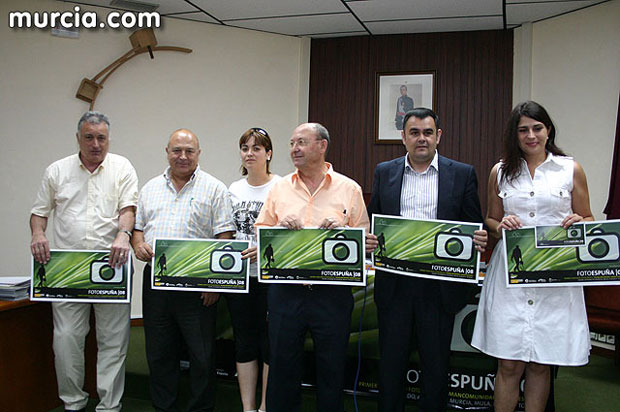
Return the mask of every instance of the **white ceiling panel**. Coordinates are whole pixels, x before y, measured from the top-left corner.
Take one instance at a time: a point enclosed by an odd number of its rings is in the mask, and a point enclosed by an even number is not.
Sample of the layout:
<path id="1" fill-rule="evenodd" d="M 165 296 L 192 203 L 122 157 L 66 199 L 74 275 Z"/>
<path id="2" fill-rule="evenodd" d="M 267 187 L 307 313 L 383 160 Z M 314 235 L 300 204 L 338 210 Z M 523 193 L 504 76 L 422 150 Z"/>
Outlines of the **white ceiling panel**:
<path id="1" fill-rule="evenodd" d="M 372 21 L 398 19 L 405 17 L 417 18 L 424 17 L 441 17 L 474 16 L 502 15 L 502 4 L 501 0 L 433 0 L 429 1 L 395 0 L 372 0 L 366 1 L 351 2 L 347 3 L 356 15 L 363 21 Z"/>
<path id="2" fill-rule="evenodd" d="M 504 28 L 502 0 L 137 0 L 139 2 L 160 5 L 156 11 L 163 16 L 225 25 L 293 36 L 332 37 L 355 35 L 484 30 Z M 608 1 L 604 0 L 506 0 L 506 24 L 509 29 L 524 23 L 537 21 Z M 113 8 L 110 4 L 113 0 L 78 0 L 78 4 Z M 129 5 L 117 10 L 133 10 Z M 67 0 L 57 0 L 68 4 L 75 3 Z M 129 2 L 136 0 L 122 0 Z"/>
<path id="3" fill-rule="evenodd" d="M 531 3 L 543 3 L 560 2 L 567 3 L 577 1 L 581 1 L 579 0 L 506 0 L 507 5 L 508 4 L 512 4 Z"/>
<path id="4" fill-rule="evenodd" d="M 187 12 L 193 12 L 198 10 L 190 4 L 182 0 L 139 0 L 140 3 L 158 4 L 159 6 L 155 11 L 163 15 L 163 14 Z M 112 0 L 81 0 L 74 3 L 77 3 L 112 8 L 119 10 L 134 10 L 127 8 L 121 8 L 109 5 Z"/>
<path id="5" fill-rule="evenodd" d="M 210 23 L 219 24 L 219 22 L 215 20 L 208 15 L 202 12 L 195 12 L 191 13 L 183 13 L 175 14 L 168 17 L 172 17 L 182 19 L 197 21 L 205 22 Z"/>
<path id="6" fill-rule="evenodd" d="M 435 32 L 471 31 L 478 30 L 490 30 L 503 28 L 503 18 L 501 17 L 493 17 L 442 19 L 423 20 L 371 22 L 365 23 L 373 34 L 410 33 Z"/>
<path id="7" fill-rule="evenodd" d="M 190 0 L 197 6 L 221 20 L 260 18 L 274 16 L 298 16 L 312 14 L 346 12 L 347 10 L 340 0 L 220 0 L 216 1 L 212 0 Z"/>
<path id="8" fill-rule="evenodd" d="M 240 27 L 292 35 L 307 35 L 333 33 L 359 32 L 365 30 L 351 14 L 336 14 L 334 15 L 306 16 L 300 17 L 285 17 L 266 19 L 242 20 L 226 23 L 231 26 Z"/>
<path id="9" fill-rule="evenodd" d="M 550 2 L 533 4 L 507 4 L 506 7 L 507 24 L 520 24 L 526 22 L 532 22 L 568 12 L 588 6 L 597 3 L 596 1 L 571 1 L 569 2 Z"/>
<path id="10" fill-rule="evenodd" d="M 160 5 L 156 11 L 162 14 L 189 12 L 197 11 L 197 9 L 189 3 L 184 1 L 174 0 L 139 0 L 142 2 L 158 4 Z M 108 0 L 109 3 L 112 0 Z"/>
<path id="11" fill-rule="evenodd" d="M 339 34 L 338 33 L 337 37 L 342 37 L 361 36 L 367 35 L 369 34 L 365 31 L 361 32 L 350 32 Z M 320 38 L 331 38 L 336 37 L 334 34 L 315 34 L 311 36 L 313 39 Z"/>

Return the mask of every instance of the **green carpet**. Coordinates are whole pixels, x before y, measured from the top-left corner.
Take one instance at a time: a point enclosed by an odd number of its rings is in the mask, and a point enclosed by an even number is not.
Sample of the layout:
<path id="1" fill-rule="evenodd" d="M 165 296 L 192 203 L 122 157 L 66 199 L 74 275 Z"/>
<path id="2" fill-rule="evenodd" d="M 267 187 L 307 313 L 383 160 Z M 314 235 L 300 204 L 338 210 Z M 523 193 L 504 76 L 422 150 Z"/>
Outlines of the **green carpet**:
<path id="1" fill-rule="evenodd" d="M 556 411 L 561 412 L 620 412 L 620 367 L 616 367 L 611 359 L 592 354 L 589 364 L 582 367 L 560 368 L 555 384 L 555 397 Z M 132 327 L 126 370 L 127 373 L 125 395 L 123 399 L 123 411 L 128 412 L 153 411 L 149 400 L 148 369 L 144 349 L 144 335 L 142 327 Z M 217 385 L 216 412 L 242 412 L 237 385 L 234 381 L 219 379 Z M 311 389 L 303 389 L 303 412 L 315 412 L 315 391 Z M 376 400 L 371 397 L 358 396 L 358 412 L 376 412 Z M 345 411 L 350 412 L 355 411 L 353 395 L 345 395 Z M 97 401 L 91 399 L 87 411 L 94 411 Z M 407 404 L 406 412 L 412 412 L 418 409 L 412 404 Z M 62 412 L 63 408 L 56 408 L 50 412 Z M 182 392 L 181 399 L 186 398 Z"/>
<path id="2" fill-rule="evenodd" d="M 555 403 L 557 412 L 579 412 L 583 411 L 594 412 L 620 412 L 620 367 L 615 367 L 612 359 L 591 354 L 589 364 L 581 367 L 570 367 L 560 368 L 555 383 Z"/>

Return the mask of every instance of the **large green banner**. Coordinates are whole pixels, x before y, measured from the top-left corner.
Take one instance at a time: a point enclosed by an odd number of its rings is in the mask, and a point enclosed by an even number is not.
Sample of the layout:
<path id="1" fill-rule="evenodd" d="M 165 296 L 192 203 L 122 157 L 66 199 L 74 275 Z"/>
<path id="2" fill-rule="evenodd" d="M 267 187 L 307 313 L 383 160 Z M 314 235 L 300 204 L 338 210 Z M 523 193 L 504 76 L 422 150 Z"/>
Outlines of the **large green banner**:
<path id="1" fill-rule="evenodd" d="M 259 227 L 257 235 L 258 243 L 258 255 L 259 281 L 270 283 L 315 284 L 349 285 L 364 286 L 366 279 L 364 267 L 365 239 L 365 232 L 363 228 L 324 229 L 310 228 L 295 230 L 273 227 Z"/>
<path id="2" fill-rule="evenodd" d="M 111 267 L 109 263 L 109 251 L 101 250 L 50 250 L 50 260 L 44 265 L 36 262 L 31 257 L 31 283 L 30 296 L 32 301 L 60 301 L 102 303 L 129 303 L 131 290 L 131 259 L 124 265 L 120 267 Z"/>
<path id="3" fill-rule="evenodd" d="M 249 247 L 249 241 L 232 240 L 190 239 L 172 238 L 156 238 L 154 244 L 154 255 L 152 260 L 151 285 L 153 289 L 189 291 L 248 293 L 249 259 L 241 259 L 241 252 Z"/>
<path id="4" fill-rule="evenodd" d="M 620 285 L 620 220 L 586 222 L 572 229 L 558 231 L 568 233 L 562 244 L 551 248 L 546 241 L 541 247 L 540 229 L 535 227 L 525 227 L 511 231 L 503 230 L 503 251 L 505 259 L 506 271 L 509 275 L 506 282 L 509 287 L 539 287 L 581 285 Z M 583 245 L 574 247 L 571 243 L 581 236 L 584 236 Z"/>
<path id="5" fill-rule="evenodd" d="M 379 244 L 373 256 L 373 264 L 375 268 L 398 274 L 440 280 L 470 283 L 478 283 L 478 278 L 480 257 L 473 241 L 474 231 L 482 229 L 482 224 L 439 220 L 431 220 L 409 219 L 398 216 L 384 215 L 373 215 L 372 224 L 372 231 L 378 238 Z"/>

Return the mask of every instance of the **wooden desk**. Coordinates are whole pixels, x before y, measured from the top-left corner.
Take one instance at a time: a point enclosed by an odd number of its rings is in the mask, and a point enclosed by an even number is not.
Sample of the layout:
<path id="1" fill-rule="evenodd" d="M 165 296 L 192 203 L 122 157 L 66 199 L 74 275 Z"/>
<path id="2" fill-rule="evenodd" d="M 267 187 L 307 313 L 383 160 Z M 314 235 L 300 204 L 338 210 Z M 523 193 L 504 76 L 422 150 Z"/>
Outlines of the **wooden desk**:
<path id="1" fill-rule="evenodd" d="M 0 411 L 23 412 L 46 412 L 63 404 L 58 397 L 52 345 L 53 331 L 51 304 L 26 300 L 16 302 L 0 301 Z M 96 345 L 93 333 L 89 333 L 86 346 L 86 372 L 85 385 L 91 397 L 96 396 L 95 381 L 95 371 Z M 93 321 L 91 316 L 91 326 Z"/>

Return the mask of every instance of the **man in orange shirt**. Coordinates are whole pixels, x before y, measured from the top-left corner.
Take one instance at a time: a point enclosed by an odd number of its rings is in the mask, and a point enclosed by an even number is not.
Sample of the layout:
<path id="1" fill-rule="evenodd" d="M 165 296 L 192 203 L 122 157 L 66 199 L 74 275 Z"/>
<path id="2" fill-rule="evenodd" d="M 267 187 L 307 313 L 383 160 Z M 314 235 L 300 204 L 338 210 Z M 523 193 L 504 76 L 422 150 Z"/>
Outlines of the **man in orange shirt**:
<path id="1" fill-rule="evenodd" d="M 313 337 L 316 360 L 317 410 L 323 412 L 343 412 L 343 397 L 345 354 L 348 341 L 353 299 L 350 286 L 271 284 L 268 295 L 270 354 L 270 366 L 267 391 L 267 404 L 269 412 L 295 412 L 301 409 L 301 378 L 305 333 L 309 330 Z M 296 127 L 290 140 L 290 155 L 297 170 L 276 183 L 271 190 L 256 221 L 256 226 L 281 226 L 295 230 L 307 227 L 317 227 L 329 229 L 340 227 L 362 227 L 369 231 L 369 221 L 360 186 L 354 181 L 334 171 L 330 163 L 324 162 L 330 139 L 327 129 L 318 123 L 307 123 Z M 376 248 L 376 237 L 370 235 L 365 243 L 367 251 Z"/>

